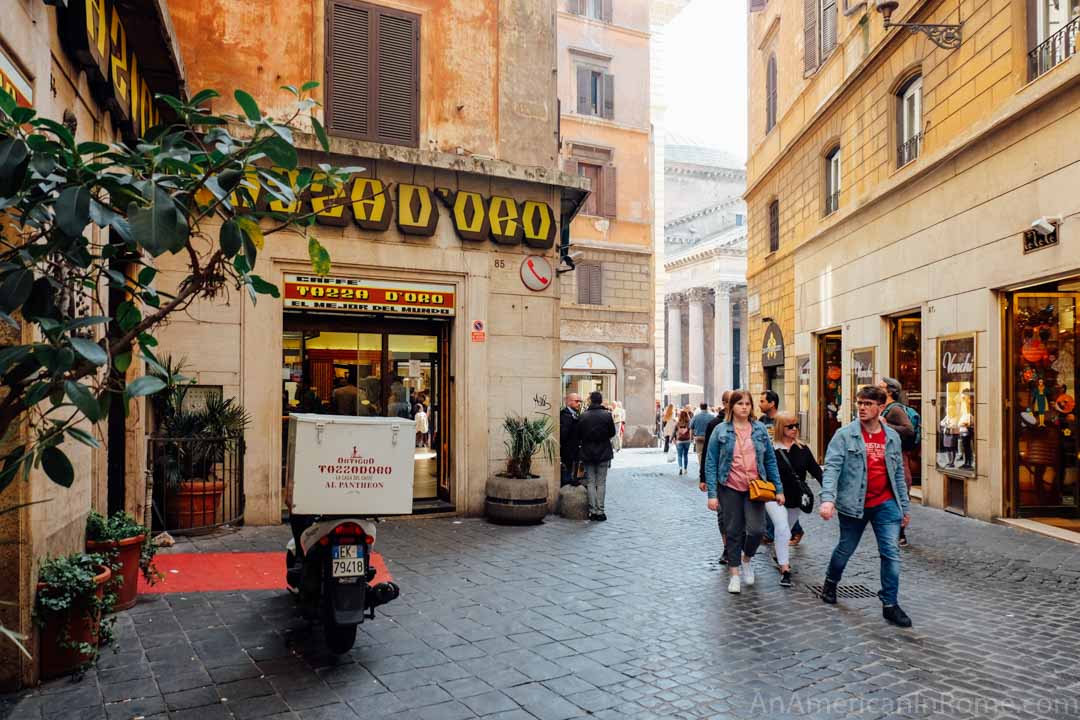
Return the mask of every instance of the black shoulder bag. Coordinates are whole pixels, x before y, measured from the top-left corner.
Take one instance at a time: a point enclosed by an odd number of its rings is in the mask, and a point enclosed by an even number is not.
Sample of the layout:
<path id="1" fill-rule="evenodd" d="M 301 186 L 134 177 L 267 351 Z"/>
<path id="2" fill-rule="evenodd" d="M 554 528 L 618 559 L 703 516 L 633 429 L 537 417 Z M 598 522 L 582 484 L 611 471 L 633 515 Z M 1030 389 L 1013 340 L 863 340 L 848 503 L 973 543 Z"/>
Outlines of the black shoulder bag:
<path id="1" fill-rule="evenodd" d="M 802 512 L 808 514 L 813 511 L 815 499 L 812 491 L 804 479 L 801 479 L 794 469 L 788 457 L 788 451 L 785 450 L 776 454 L 780 455 L 792 476 L 799 485 L 800 498 L 799 507 Z"/>

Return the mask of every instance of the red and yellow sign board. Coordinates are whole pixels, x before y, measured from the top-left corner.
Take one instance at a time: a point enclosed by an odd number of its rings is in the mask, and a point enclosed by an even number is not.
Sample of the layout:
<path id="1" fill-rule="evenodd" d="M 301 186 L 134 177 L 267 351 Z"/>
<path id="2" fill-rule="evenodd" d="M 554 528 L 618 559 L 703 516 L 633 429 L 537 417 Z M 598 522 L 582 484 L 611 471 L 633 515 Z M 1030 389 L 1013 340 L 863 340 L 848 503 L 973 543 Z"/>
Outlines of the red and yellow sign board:
<path id="1" fill-rule="evenodd" d="M 455 312 L 455 287 L 448 285 L 403 283 L 352 278 L 326 277 L 286 274 L 284 280 L 284 305 L 288 309 L 325 310 L 374 313 L 438 316 L 453 316 Z"/>
<path id="2" fill-rule="evenodd" d="M 0 47 L 0 89 L 15 99 L 18 106 L 28 107 L 32 106 L 33 98 L 33 89 L 31 84 Z"/>

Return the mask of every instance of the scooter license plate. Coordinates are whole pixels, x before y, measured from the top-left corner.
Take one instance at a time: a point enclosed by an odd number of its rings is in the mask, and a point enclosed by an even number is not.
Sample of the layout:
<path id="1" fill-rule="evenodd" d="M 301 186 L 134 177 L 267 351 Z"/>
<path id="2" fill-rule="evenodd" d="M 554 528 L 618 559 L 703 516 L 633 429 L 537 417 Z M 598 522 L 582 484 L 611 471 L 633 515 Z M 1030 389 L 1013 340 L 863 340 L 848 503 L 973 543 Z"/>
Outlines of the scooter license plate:
<path id="1" fill-rule="evenodd" d="M 356 577 L 364 575 L 365 569 L 362 554 L 358 552 L 358 545 L 341 545 L 332 547 L 332 578 Z"/>

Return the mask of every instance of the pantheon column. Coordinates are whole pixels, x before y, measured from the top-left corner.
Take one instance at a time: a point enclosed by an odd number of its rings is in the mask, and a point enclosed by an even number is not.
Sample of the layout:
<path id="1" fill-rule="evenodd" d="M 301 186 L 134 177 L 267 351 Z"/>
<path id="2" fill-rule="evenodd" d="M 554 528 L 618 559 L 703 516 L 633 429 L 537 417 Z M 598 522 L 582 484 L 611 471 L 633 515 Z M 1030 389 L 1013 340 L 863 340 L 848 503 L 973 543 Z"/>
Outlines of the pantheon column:
<path id="1" fill-rule="evenodd" d="M 705 306 L 711 294 L 709 288 L 693 288 L 689 293 L 689 336 L 688 340 L 689 348 L 688 359 L 689 369 L 687 382 L 704 387 L 706 362 L 704 312 Z M 696 393 L 690 396 L 691 403 L 700 403 L 704 398 L 703 393 Z"/>
<path id="2" fill-rule="evenodd" d="M 667 338 L 667 368 L 669 380 L 686 381 L 683 376 L 682 357 L 682 304 L 684 300 L 684 296 L 680 294 L 668 294 L 666 298 L 668 319 Z"/>
<path id="3" fill-rule="evenodd" d="M 731 291 L 736 286 L 732 283 L 721 282 L 713 285 L 714 293 L 714 384 L 718 397 L 711 400 L 719 405 L 721 395 L 724 391 L 733 389 L 733 358 L 732 341 L 733 331 L 731 309 Z"/>

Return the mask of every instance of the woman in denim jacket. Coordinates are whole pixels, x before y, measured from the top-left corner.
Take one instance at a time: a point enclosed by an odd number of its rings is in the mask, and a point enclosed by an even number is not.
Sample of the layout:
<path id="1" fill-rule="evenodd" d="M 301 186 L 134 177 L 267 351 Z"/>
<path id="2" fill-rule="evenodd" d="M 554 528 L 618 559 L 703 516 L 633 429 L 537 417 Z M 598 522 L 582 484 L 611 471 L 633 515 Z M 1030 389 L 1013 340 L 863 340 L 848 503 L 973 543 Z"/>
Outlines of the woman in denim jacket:
<path id="1" fill-rule="evenodd" d="M 771 437 L 765 426 L 753 418 L 753 396 L 746 390 L 736 390 L 730 397 L 725 421 L 717 427 L 710 437 L 706 454 L 705 474 L 709 509 L 714 511 L 722 505 L 725 529 L 725 553 L 730 575 L 728 592 L 740 594 L 742 585 L 751 586 L 755 580 L 751 561 L 760 543 L 764 531 L 765 503 L 749 500 L 749 481 L 759 478 L 766 480 L 774 486 L 779 504 L 785 503 Z"/>

